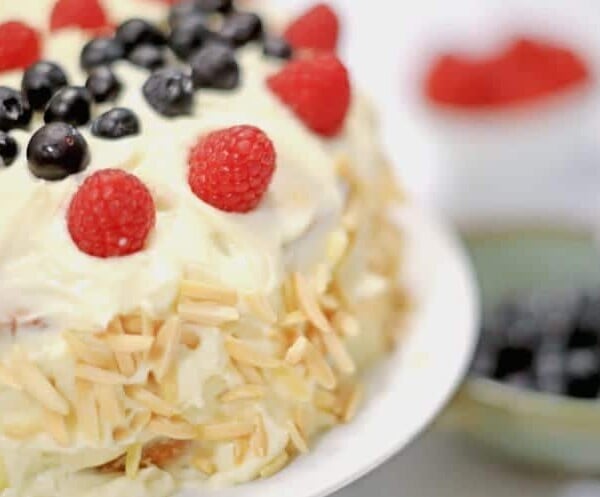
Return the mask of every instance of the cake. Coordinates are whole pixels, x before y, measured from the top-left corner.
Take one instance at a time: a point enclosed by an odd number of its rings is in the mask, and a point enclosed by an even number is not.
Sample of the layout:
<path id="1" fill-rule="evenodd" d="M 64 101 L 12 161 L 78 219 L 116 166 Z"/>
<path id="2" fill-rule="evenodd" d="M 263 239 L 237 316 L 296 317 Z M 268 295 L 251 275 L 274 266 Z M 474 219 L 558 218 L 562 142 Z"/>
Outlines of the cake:
<path id="1" fill-rule="evenodd" d="M 292 20 L 255 2 L 196 0 L 178 3 L 149 0 L 23 0 L 0 5 L 0 340 L 0 486 L 9 497 L 146 495 L 156 497 L 175 495 L 180 488 L 241 483 L 274 474 L 305 454 L 319 432 L 352 420 L 364 396 L 361 373 L 393 347 L 410 306 L 397 277 L 401 266 L 402 239 L 389 214 L 401 199 L 378 142 L 376 117 L 368 100 L 353 87 L 348 70 L 336 54 L 339 20 L 330 8 L 321 4 Z"/>

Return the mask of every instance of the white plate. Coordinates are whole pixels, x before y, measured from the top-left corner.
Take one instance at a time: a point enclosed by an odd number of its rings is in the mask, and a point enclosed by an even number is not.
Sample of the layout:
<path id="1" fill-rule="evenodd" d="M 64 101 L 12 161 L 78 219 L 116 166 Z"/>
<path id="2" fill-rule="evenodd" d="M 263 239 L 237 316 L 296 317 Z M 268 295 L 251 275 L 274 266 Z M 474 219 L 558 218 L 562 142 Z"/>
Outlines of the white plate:
<path id="1" fill-rule="evenodd" d="M 361 477 L 387 460 L 420 434 L 447 402 L 461 380 L 471 356 L 477 336 L 478 302 L 473 276 L 462 249 L 452 234 L 431 214 L 416 208 L 408 208 L 399 214 L 399 220 L 406 234 L 407 252 L 406 256 L 407 282 L 419 304 L 403 344 L 383 365 L 369 375 L 369 394 L 365 404 L 352 424 L 336 428 L 321 438 L 309 455 L 300 458 L 274 477 L 219 491 L 185 491 L 179 497 L 197 497 L 207 493 L 221 497 L 324 497 Z"/>

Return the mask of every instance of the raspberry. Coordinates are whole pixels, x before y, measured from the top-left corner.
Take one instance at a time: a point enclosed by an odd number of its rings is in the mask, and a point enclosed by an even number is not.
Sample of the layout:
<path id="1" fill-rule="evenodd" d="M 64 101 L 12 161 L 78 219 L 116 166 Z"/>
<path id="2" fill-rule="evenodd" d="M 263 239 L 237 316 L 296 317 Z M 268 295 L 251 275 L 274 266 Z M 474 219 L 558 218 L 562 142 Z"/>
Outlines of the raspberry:
<path id="1" fill-rule="evenodd" d="M 339 29 L 339 21 L 335 12 L 327 4 L 318 4 L 293 22 L 288 27 L 284 35 L 287 41 L 296 49 L 309 49 L 321 51 L 335 52 L 338 44 Z"/>
<path id="2" fill-rule="evenodd" d="M 11 21 L 0 24 L 0 72 L 25 68 L 39 60 L 41 56 L 41 41 L 39 33 L 29 26 L 23 23 L 15 21 Z"/>
<path id="3" fill-rule="evenodd" d="M 99 0 L 57 0 L 51 12 L 50 27 L 51 31 L 74 27 L 93 31 L 97 34 L 109 30 L 111 25 L 107 17 L 105 10 Z"/>
<path id="4" fill-rule="evenodd" d="M 276 166 L 276 153 L 273 144 L 263 131 L 253 126 L 238 126 L 219 130 L 200 138 L 191 150 L 188 161 L 190 166 L 188 180 L 191 188 L 195 195 L 207 203 L 223 211 L 242 213 L 248 212 L 257 207 L 269 186 Z"/>
<path id="5" fill-rule="evenodd" d="M 278 73 L 268 79 L 267 83 L 271 90 L 311 129 L 318 134 L 328 137 L 334 136 L 341 131 L 350 105 L 351 95 L 351 89 L 348 72 L 344 66 L 334 54 L 320 54 L 312 58 L 300 59 L 291 62 Z"/>
<path id="6" fill-rule="evenodd" d="M 151 230 L 155 224 L 155 206 L 149 190 L 137 177 L 121 170 L 113 169 L 105 169 L 97 172 L 86 179 L 74 196 L 68 209 L 67 218 L 68 229 L 74 242 L 81 251 L 89 255 L 102 258 L 128 255 L 141 251 Z"/>

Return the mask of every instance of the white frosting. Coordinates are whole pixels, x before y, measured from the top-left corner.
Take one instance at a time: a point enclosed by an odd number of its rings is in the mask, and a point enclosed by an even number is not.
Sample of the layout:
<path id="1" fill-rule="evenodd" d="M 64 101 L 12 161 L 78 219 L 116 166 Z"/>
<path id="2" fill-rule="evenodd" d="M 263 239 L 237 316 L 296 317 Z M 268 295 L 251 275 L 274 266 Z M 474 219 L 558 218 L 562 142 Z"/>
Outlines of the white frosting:
<path id="1" fill-rule="evenodd" d="M 104 328 L 113 317 L 141 308 L 155 317 L 163 316 L 172 305 L 186 267 L 193 265 L 209 278 L 245 293 L 269 293 L 281 285 L 284 275 L 297 268 L 311 268 L 323 258 L 327 237 L 340 221 L 344 194 L 334 172 L 341 157 L 350 157 L 357 174 L 368 180 L 380 161 L 373 114 L 365 99 L 355 94 L 344 132 L 336 140 L 324 140 L 308 130 L 265 86 L 265 78 L 279 67 L 279 62 L 264 57 L 258 47 L 250 46 L 237 52 L 244 84 L 234 92 L 197 91 L 194 116 L 166 119 L 152 111 L 140 92 L 148 73 L 123 62 L 114 67 L 125 88 L 117 104 L 133 109 L 141 119 L 141 135 L 115 141 L 95 138 L 85 128 L 81 129 L 91 149 L 91 164 L 85 172 L 58 182 L 48 182 L 34 178 L 27 167 L 25 152 L 32 131 L 12 131 L 22 149 L 16 162 L 0 174 L 0 329 L 16 318 L 21 327 L 15 338 L 5 331 L 0 336 L 0 344 L 19 343 L 46 372 L 54 372 L 64 395 L 74 396 L 73 362 L 57 332 L 67 329 L 88 332 Z M 75 478 L 69 473 L 109 461 L 122 452 L 122 447 L 88 450 L 84 441 L 77 440 L 67 449 L 61 449 L 45 434 L 21 443 L 2 437 L 0 448 L 12 486 L 2 497 L 46 497 L 61 488 L 62 497 L 111 497 L 115 495 L 148 495 L 158 497 L 171 495 L 176 486 L 173 476 L 156 468 L 144 470 L 136 480 L 82 472 Z M 93 171 L 113 167 L 125 169 L 139 177 L 151 190 L 157 206 L 157 225 L 144 251 L 123 258 L 99 259 L 80 252 L 70 238 L 65 221 L 66 209 L 79 184 Z M 186 180 L 188 151 L 199 136 L 211 130 L 238 124 L 253 124 L 263 129 L 274 142 L 278 156 L 276 173 L 265 199 L 255 211 L 242 215 L 224 213 L 206 204 L 193 195 Z M 203 346 L 180 357 L 179 386 L 184 408 L 203 411 L 212 380 L 235 386 L 235 380 L 227 369 L 221 333 L 211 328 L 198 330 Z M 287 445 L 287 432 L 265 411 L 269 450 L 265 457 L 249 456 L 240 467 L 232 463 L 232 446 L 223 448 L 217 457 L 219 471 L 212 481 L 216 484 L 245 482 Z M 77 61 L 86 36 L 75 29 L 45 36 L 45 58 L 56 60 L 67 71 L 72 85 L 85 83 Z M 37 405 L 19 392 L 0 387 L 0 425 L 39 420 L 44 414 Z M 53 0 L 21 0 L 0 4 L 0 20 L 21 19 L 45 31 Z M 158 20 L 165 16 L 165 6 L 158 0 L 104 0 L 114 21 L 142 13 L 143 17 Z M 0 85 L 20 86 L 21 72 L 0 74 Z M 376 354 L 377 345 L 362 342 L 353 347 L 355 356 Z M 366 256 L 362 248 L 350 272 L 356 274 L 362 270 Z M 199 477 L 181 470 L 177 478 L 191 481 Z M 39 115 L 31 130 L 40 126 Z"/>

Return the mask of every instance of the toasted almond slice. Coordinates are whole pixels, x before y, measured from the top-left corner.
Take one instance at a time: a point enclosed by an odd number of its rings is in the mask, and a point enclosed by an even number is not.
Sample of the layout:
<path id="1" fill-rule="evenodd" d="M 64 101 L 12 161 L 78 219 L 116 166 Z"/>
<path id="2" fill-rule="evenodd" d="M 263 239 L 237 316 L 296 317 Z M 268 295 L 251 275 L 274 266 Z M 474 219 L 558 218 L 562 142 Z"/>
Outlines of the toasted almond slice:
<path id="1" fill-rule="evenodd" d="M 206 424 L 200 427 L 199 432 L 199 439 L 206 441 L 228 441 L 237 439 L 237 438 L 250 436 L 254 431 L 254 424 L 246 422 L 225 422 L 223 423 Z"/>
<path id="2" fill-rule="evenodd" d="M 333 319 L 333 324 L 336 329 L 339 330 L 342 335 L 348 337 L 355 337 L 359 335 L 361 331 L 359 321 L 355 317 L 348 313 L 344 311 L 338 311 L 335 315 Z"/>
<path id="3" fill-rule="evenodd" d="M 176 367 L 171 367 L 169 371 L 165 377 L 160 381 L 159 385 L 161 396 L 168 402 L 172 404 L 177 404 L 179 399 L 178 373 Z"/>
<path id="4" fill-rule="evenodd" d="M 92 383 L 79 379 L 76 382 L 76 391 L 77 397 L 75 406 L 77 423 L 87 440 L 95 444 L 99 442 L 100 438 L 99 420 L 95 396 Z"/>
<path id="5" fill-rule="evenodd" d="M 136 364 L 133 355 L 129 353 L 120 352 L 116 352 L 115 355 L 119 371 L 128 378 L 134 375 L 136 371 Z"/>
<path id="6" fill-rule="evenodd" d="M 253 452 L 257 457 L 264 457 L 267 455 L 269 446 L 268 443 L 268 439 L 266 431 L 262 414 L 256 414 L 254 418 L 254 427 L 255 425 L 254 433 L 251 440 L 251 444 Z"/>
<path id="7" fill-rule="evenodd" d="M 330 294 L 325 294 L 320 296 L 320 303 L 323 309 L 330 311 L 337 311 L 340 307 L 340 303 L 337 298 Z"/>
<path id="8" fill-rule="evenodd" d="M 76 377 L 93 383 L 109 385 L 119 385 L 124 384 L 129 380 L 124 375 L 85 364 L 78 364 L 75 368 L 75 375 Z"/>
<path id="9" fill-rule="evenodd" d="M 63 396 L 52 384 L 49 380 L 35 364 L 25 355 L 21 349 L 16 349 L 12 362 L 12 369 L 18 382 L 22 385 L 24 391 L 41 404 L 48 409 L 64 416 L 68 414 L 70 409 L 68 401 Z"/>
<path id="10" fill-rule="evenodd" d="M 0 363 L 0 383 L 4 385 L 19 391 L 23 389 L 22 386 L 15 377 L 9 367 L 5 365 Z"/>
<path id="11" fill-rule="evenodd" d="M 246 301 L 250 309 L 254 316 L 263 321 L 269 324 L 274 324 L 277 320 L 277 314 L 271 305 L 268 299 L 264 295 L 256 294 L 252 295 L 246 296 Z"/>
<path id="12" fill-rule="evenodd" d="M 308 349 L 305 362 L 311 376 L 316 380 L 319 385 L 328 390 L 334 390 L 337 384 L 337 380 L 333 371 L 321 353 L 311 344 L 311 345 Z"/>
<path id="13" fill-rule="evenodd" d="M 322 338 L 326 348 L 334 362 L 338 370 L 344 374 L 351 375 L 356 372 L 356 366 L 353 359 L 348 351 L 346 347 L 337 334 L 323 334 Z"/>
<path id="14" fill-rule="evenodd" d="M 333 331 L 330 324 L 320 307 L 314 290 L 305 278 L 299 273 L 294 273 L 294 280 L 296 292 L 302 310 L 313 325 L 321 331 L 325 333 L 332 333 Z"/>
<path id="15" fill-rule="evenodd" d="M 360 223 L 360 219 L 361 203 L 355 198 L 351 199 L 348 204 L 342 217 L 342 224 L 348 231 L 353 232 L 356 230 Z"/>
<path id="16" fill-rule="evenodd" d="M 142 319 L 141 315 L 137 314 L 133 314 L 131 315 L 122 317 L 120 320 L 122 332 L 130 334 L 142 334 Z"/>
<path id="17" fill-rule="evenodd" d="M 246 457 L 249 447 L 249 442 L 247 437 L 239 438 L 234 441 L 234 461 L 237 466 L 241 465 L 244 461 Z"/>
<path id="18" fill-rule="evenodd" d="M 143 448 L 141 443 L 135 443 L 128 447 L 126 452 L 125 463 L 125 473 L 128 478 L 133 479 L 137 476 L 141 464 Z"/>
<path id="19" fill-rule="evenodd" d="M 205 457 L 199 455 L 192 458 L 192 462 L 193 466 L 208 476 L 212 475 L 216 472 L 216 468 L 214 463 L 209 459 Z"/>
<path id="20" fill-rule="evenodd" d="M 220 397 L 220 401 L 226 403 L 241 400 L 256 400 L 264 398 L 266 393 L 265 389 L 263 386 L 252 384 L 246 384 L 234 388 L 224 393 Z"/>
<path id="21" fill-rule="evenodd" d="M 225 336 L 225 347 L 229 355 L 239 363 L 246 364 L 260 368 L 269 369 L 274 369 L 281 366 L 281 361 L 257 351 L 243 341 L 230 336 Z"/>
<path id="22" fill-rule="evenodd" d="M 116 316 L 109 324 L 107 328 L 107 332 L 110 334 L 124 334 L 126 331 L 121 318 L 122 317 Z"/>
<path id="23" fill-rule="evenodd" d="M 331 271 L 329 267 L 325 264 L 321 263 L 316 268 L 315 274 L 314 278 L 316 291 L 318 295 L 324 295 L 331 281 Z"/>
<path id="24" fill-rule="evenodd" d="M 346 253 L 349 245 L 349 238 L 347 232 L 344 230 L 338 230 L 331 235 L 327 243 L 327 261 L 335 267 L 340 262 Z"/>
<path id="25" fill-rule="evenodd" d="M 299 336 L 296 340 L 292 346 L 288 350 L 286 354 L 285 361 L 292 365 L 296 365 L 301 362 L 304 358 L 311 343 L 303 336 Z"/>
<path id="26" fill-rule="evenodd" d="M 240 317 L 239 312 L 235 307 L 222 305 L 210 302 L 197 302 L 184 300 L 179 303 L 177 311 L 182 321 L 196 324 L 202 326 L 219 326 L 225 323 L 237 321 Z"/>
<path id="27" fill-rule="evenodd" d="M 352 421 L 355 417 L 359 407 L 363 400 L 365 392 L 364 385 L 359 383 L 352 390 L 347 400 L 345 410 L 342 416 L 342 422 L 348 423 Z"/>
<path id="28" fill-rule="evenodd" d="M 106 339 L 109 346 L 117 353 L 124 353 L 126 354 L 138 352 L 145 352 L 150 350 L 154 342 L 154 337 L 145 335 L 109 335 Z"/>
<path id="29" fill-rule="evenodd" d="M 289 456 L 286 451 L 282 452 L 282 453 L 261 469 L 259 473 L 262 478 L 266 478 L 270 477 L 274 475 L 280 471 L 286 466 L 289 461 Z"/>
<path id="30" fill-rule="evenodd" d="M 282 295 L 285 306 L 286 311 L 291 312 L 298 310 L 299 305 L 298 304 L 293 278 L 289 278 L 284 281 L 282 289 Z"/>
<path id="31" fill-rule="evenodd" d="M 114 426 L 124 422 L 125 415 L 114 386 L 105 384 L 95 384 L 94 388 L 101 420 Z"/>
<path id="32" fill-rule="evenodd" d="M 200 346 L 201 340 L 197 333 L 190 329 L 183 327 L 181 337 L 181 343 L 188 348 L 192 350 L 196 349 Z"/>
<path id="33" fill-rule="evenodd" d="M 169 372 L 174 362 L 177 352 L 177 348 L 180 343 L 182 330 L 178 316 L 172 316 L 166 321 L 160 329 L 153 347 L 150 353 L 150 358 L 153 363 L 153 371 L 156 377 L 160 382 Z"/>
<path id="34" fill-rule="evenodd" d="M 237 370 L 247 383 L 260 385 L 264 384 L 264 379 L 259 370 L 255 367 L 240 363 L 234 360 L 232 363 Z"/>
<path id="35" fill-rule="evenodd" d="M 236 306 L 238 299 L 238 294 L 235 290 L 208 284 L 200 281 L 185 279 L 181 285 L 181 293 L 183 297 L 196 300 L 209 301 L 225 305 L 226 306 Z"/>
<path id="36" fill-rule="evenodd" d="M 335 413 L 340 410 L 339 401 L 336 395 L 328 391 L 320 389 L 316 389 L 314 393 L 314 398 L 313 400 L 314 404 L 318 409 L 330 412 Z"/>
<path id="37" fill-rule="evenodd" d="M 154 325 L 153 321 L 147 313 L 142 312 L 140 316 L 140 321 L 141 334 L 144 336 L 154 336 Z"/>
<path id="38" fill-rule="evenodd" d="M 307 318 L 302 311 L 297 310 L 289 313 L 282 319 L 281 323 L 281 327 L 286 328 L 292 328 L 299 325 L 303 324 L 307 322 Z"/>
<path id="39" fill-rule="evenodd" d="M 94 366 L 107 369 L 114 369 L 116 365 L 114 354 L 110 348 L 103 342 L 90 336 L 70 332 L 66 332 L 62 335 L 74 356 L 81 362 Z"/>
<path id="40" fill-rule="evenodd" d="M 293 420 L 288 420 L 286 424 L 288 431 L 289 436 L 291 441 L 294 446 L 299 452 L 304 454 L 309 452 L 308 444 L 306 440 Z"/>
<path id="41" fill-rule="evenodd" d="M 280 385 L 285 391 L 280 393 L 284 393 L 290 398 L 300 402 L 307 402 L 310 398 L 310 388 L 305 380 L 293 367 L 287 366 L 283 366 L 280 368 L 271 372 L 273 377 L 272 384 L 275 385 Z"/>
<path id="42" fill-rule="evenodd" d="M 308 434 L 307 419 L 306 412 L 303 406 L 298 405 L 293 408 L 293 421 L 299 432 L 304 439 L 307 439 Z"/>
<path id="43" fill-rule="evenodd" d="M 149 423 L 147 427 L 148 431 L 160 436 L 163 436 L 177 440 L 192 440 L 196 438 L 198 434 L 198 429 L 186 421 L 155 416 Z"/>
<path id="44" fill-rule="evenodd" d="M 31 420 L 26 422 L 10 423 L 4 424 L 1 426 L 1 430 L 6 437 L 18 440 L 26 440 L 34 437 L 44 430 L 44 428 L 38 420 Z"/>
<path id="45" fill-rule="evenodd" d="M 56 412 L 46 409 L 45 416 L 45 424 L 46 432 L 54 439 L 56 443 L 63 447 L 68 447 L 70 440 L 65 418 Z"/>
<path id="46" fill-rule="evenodd" d="M 126 394 L 131 398 L 135 400 L 154 413 L 161 416 L 168 417 L 173 417 L 179 413 L 178 409 L 163 399 L 140 386 L 126 386 L 125 389 Z"/>

